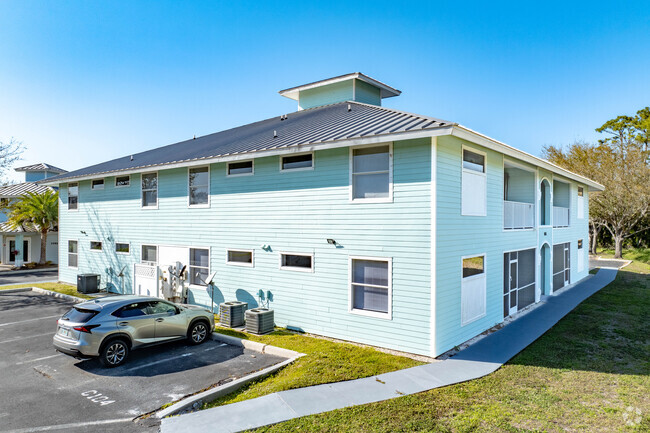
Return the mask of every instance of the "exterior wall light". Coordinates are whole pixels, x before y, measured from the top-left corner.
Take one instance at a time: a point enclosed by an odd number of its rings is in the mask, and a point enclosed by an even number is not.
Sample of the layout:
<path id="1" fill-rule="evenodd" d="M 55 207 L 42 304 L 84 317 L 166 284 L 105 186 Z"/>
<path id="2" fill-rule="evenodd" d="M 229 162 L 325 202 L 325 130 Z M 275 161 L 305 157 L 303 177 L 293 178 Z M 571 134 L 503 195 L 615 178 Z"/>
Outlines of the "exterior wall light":
<path id="1" fill-rule="evenodd" d="M 328 244 L 332 245 L 336 245 L 338 243 L 333 239 L 328 238 L 327 241 Z"/>

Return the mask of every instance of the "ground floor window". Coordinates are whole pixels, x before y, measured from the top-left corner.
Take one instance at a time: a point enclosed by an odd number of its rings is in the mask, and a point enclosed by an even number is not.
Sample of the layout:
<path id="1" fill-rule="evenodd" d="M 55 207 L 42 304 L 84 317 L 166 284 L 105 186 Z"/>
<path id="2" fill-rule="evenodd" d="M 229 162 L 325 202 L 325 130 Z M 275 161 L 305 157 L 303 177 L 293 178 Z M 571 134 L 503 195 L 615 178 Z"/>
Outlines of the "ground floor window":
<path id="1" fill-rule="evenodd" d="M 461 326 L 465 325 L 485 316 L 486 312 L 486 282 L 485 255 L 477 255 L 479 256 L 466 257 L 462 258 L 461 307 Z"/>
<path id="2" fill-rule="evenodd" d="M 569 284 L 570 280 L 570 243 L 564 243 L 560 244 L 553 245 L 553 291 L 556 291 Z"/>
<path id="3" fill-rule="evenodd" d="M 382 316 L 389 316 L 390 309 L 391 273 L 391 261 L 387 259 L 378 259 L 350 258 L 351 304 L 351 310 L 358 312 L 367 312 L 381 315 Z"/>
<path id="4" fill-rule="evenodd" d="M 68 240 L 68 266 L 71 267 L 77 268 L 78 266 L 78 245 L 77 241 L 70 240 L 69 242 Z"/>
<path id="5" fill-rule="evenodd" d="M 90 250 L 93 251 L 102 251 L 102 242 L 100 241 L 90 241 Z"/>
<path id="6" fill-rule="evenodd" d="M 531 304 L 535 302 L 536 290 L 536 275 L 535 248 L 504 253 L 504 317 L 511 315 Z"/>
<path id="7" fill-rule="evenodd" d="M 209 273 L 209 249 L 190 248 L 190 259 L 189 274 L 190 272 L 189 281 L 191 285 L 205 285 L 205 281 L 207 280 Z"/>
<path id="8" fill-rule="evenodd" d="M 252 267 L 253 265 L 253 250 L 227 250 L 227 263 L 231 265 L 245 266 Z"/>
<path id="9" fill-rule="evenodd" d="M 128 243 L 124 243 L 116 242 L 115 245 L 115 249 L 117 253 L 124 254 L 128 254 L 130 251 L 130 244 Z"/>
<path id="10" fill-rule="evenodd" d="M 313 256 L 308 254 L 281 253 L 280 262 L 280 269 L 286 269 L 295 270 L 309 272 L 313 272 Z"/>
<path id="11" fill-rule="evenodd" d="M 154 265 L 157 263 L 157 247 L 153 245 L 142 245 L 142 253 L 141 262 L 145 264 Z"/>

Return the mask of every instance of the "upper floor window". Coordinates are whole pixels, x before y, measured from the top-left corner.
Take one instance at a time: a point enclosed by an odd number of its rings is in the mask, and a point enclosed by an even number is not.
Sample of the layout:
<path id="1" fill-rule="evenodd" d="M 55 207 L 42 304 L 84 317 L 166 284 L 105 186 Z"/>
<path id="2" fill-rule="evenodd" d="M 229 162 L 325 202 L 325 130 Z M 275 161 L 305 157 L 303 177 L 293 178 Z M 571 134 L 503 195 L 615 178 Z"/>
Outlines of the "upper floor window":
<path id="1" fill-rule="evenodd" d="M 468 216 L 487 216 L 486 154 L 482 152 L 474 150 L 463 149 L 462 151 L 461 208 L 461 214 Z"/>
<path id="2" fill-rule="evenodd" d="M 466 169 L 482 173 L 485 173 L 485 156 L 465 149 L 463 151 L 463 168 Z"/>
<path id="3" fill-rule="evenodd" d="M 245 161 L 241 162 L 232 162 L 227 164 L 227 175 L 229 176 L 252 175 L 254 171 L 253 161 Z"/>
<path id="4" fill-rule="evenodd" d="M 68 186 L 68 209 L 70 210 L 74 210 L 78 209 L 78 198 L 79 190 L 78 183 L 69 183 Z"/>
<path id="5" fill-rule="evenodd" d="M 157 196 L 158 186 L 158 177 L 157 173 L 147 173 L 142 175 L 142 208 L 157 208 L 158 204 Z"/>
<path id="6" fill-rule="evenodd" d="M 313 156 L 312 152 L 307 154 L 293 155 L 281 157 L 281 170 L 283 171 L 287 170 L 306 169 L 313 169 Z"/>
<path id="7" fill-rule="evenodd" d="M 130 177 L 131 176 L 128 175 L 124 176 L 117 176 L 115 179 L 115 187 L 126 187 L 130 186 Z"/>
<path id="8" fill-rule="evenodd" d="M 583 187 L 578 187 L 577 209 L 577 218 L 580 219 L 584 219 L 585 210 L 584 191 Z"/>
<path id="9" fill-rule="evenodd" d="M 91 189 L 94 190 L 103 190 L 104 188 L 104 179 L 96 179 L 91 181 Z"/>
<path id="10" fill-rule="evenodd" d="M 288 269 L 309 272 L 313 272 L 313 255 L 301 254 L 282 253 L 280 256 L 281 259 L 280 264 L 280 269 Z"/>
<path id="11" fill-rule="evenodd" d="M 392 157 L 390 145 L 383 145 L 379 146 L 359 148 L 351 150 L 352 154 L 351 180 L 352 188 L 352 200 L 365 199 L 387 199 L 391 197 L 391 188 L 392 178 L 391 174 Z"/>
<path id="12" fill-rule="evenodd" d="M 227 250 L 227 263 L 231 265 L 245 266 L 252 267 L 253 265 L 253 250 Z"/>
<path id="13" fill-rule="evenodd" d="M 90 241 L 90 250 L 93 251 L 102 251 L 102 242 L 100 241 Z"/>
<path id="14" fill-rule="evenodd" d="M 189 206 L 199 206 L 208 205 L 209 201 L 209 167 L 200 167 L 198 168 L 190 168 L 188 180 L 189 184 Z"/>
<path id="15" fill-rule="evenodd" d="M 130 251 L 130 244 L 128 243 L 124 243 L 116 242 L 115 245 L 115 249 L 116 253 L 124 254 L 128 254 Z"/>

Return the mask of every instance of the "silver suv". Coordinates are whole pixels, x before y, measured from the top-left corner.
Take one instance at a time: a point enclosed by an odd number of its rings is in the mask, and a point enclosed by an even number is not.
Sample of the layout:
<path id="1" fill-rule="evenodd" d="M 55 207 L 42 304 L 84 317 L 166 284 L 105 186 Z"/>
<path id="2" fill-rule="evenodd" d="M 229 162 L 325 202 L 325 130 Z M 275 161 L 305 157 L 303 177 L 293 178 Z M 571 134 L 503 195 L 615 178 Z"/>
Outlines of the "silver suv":
<path id="1" fill-rule="evenodd" d="M 125 295 L 100 298 L 76 305 L 59 319 L 56 333 L 53 339 L 54 349 L 77 358 L 86 358 L 99 357 L 100 362 L 107 367 L 115 367 L 125 362 L 130 350 L 153 344 L 187 338 L 190 344 L 200 344 L 208 337 L 214 328 L 214 315 L 208 310 L 194 305 L 179 305 L 153 297 Z"/>

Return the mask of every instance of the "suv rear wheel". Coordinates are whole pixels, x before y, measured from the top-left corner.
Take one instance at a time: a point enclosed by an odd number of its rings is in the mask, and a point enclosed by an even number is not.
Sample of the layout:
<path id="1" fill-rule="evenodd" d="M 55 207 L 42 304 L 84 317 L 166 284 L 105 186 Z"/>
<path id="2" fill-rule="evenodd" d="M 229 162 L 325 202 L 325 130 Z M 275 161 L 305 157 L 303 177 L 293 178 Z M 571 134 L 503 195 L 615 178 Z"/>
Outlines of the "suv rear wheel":
<path id="1" fill-rule="evenodd" d="M 209 333 L 209 328 L 207 324 L 203 321 L 198 321 L 191 325 L 188 335 L 188 339 L 190 344 L 197 345 L 203 343 L 207 337 Z"/>
<path id="2" fill-rule="evenodd" d="M 108 342 L 103 348 L 100 354 L 99 360 L 104 366 L 109 368 L 116 367 L 124 363 L 129 353 L 129 348 L 127 343 L 123 340 L 119 339 L 115 339 Z"/>

